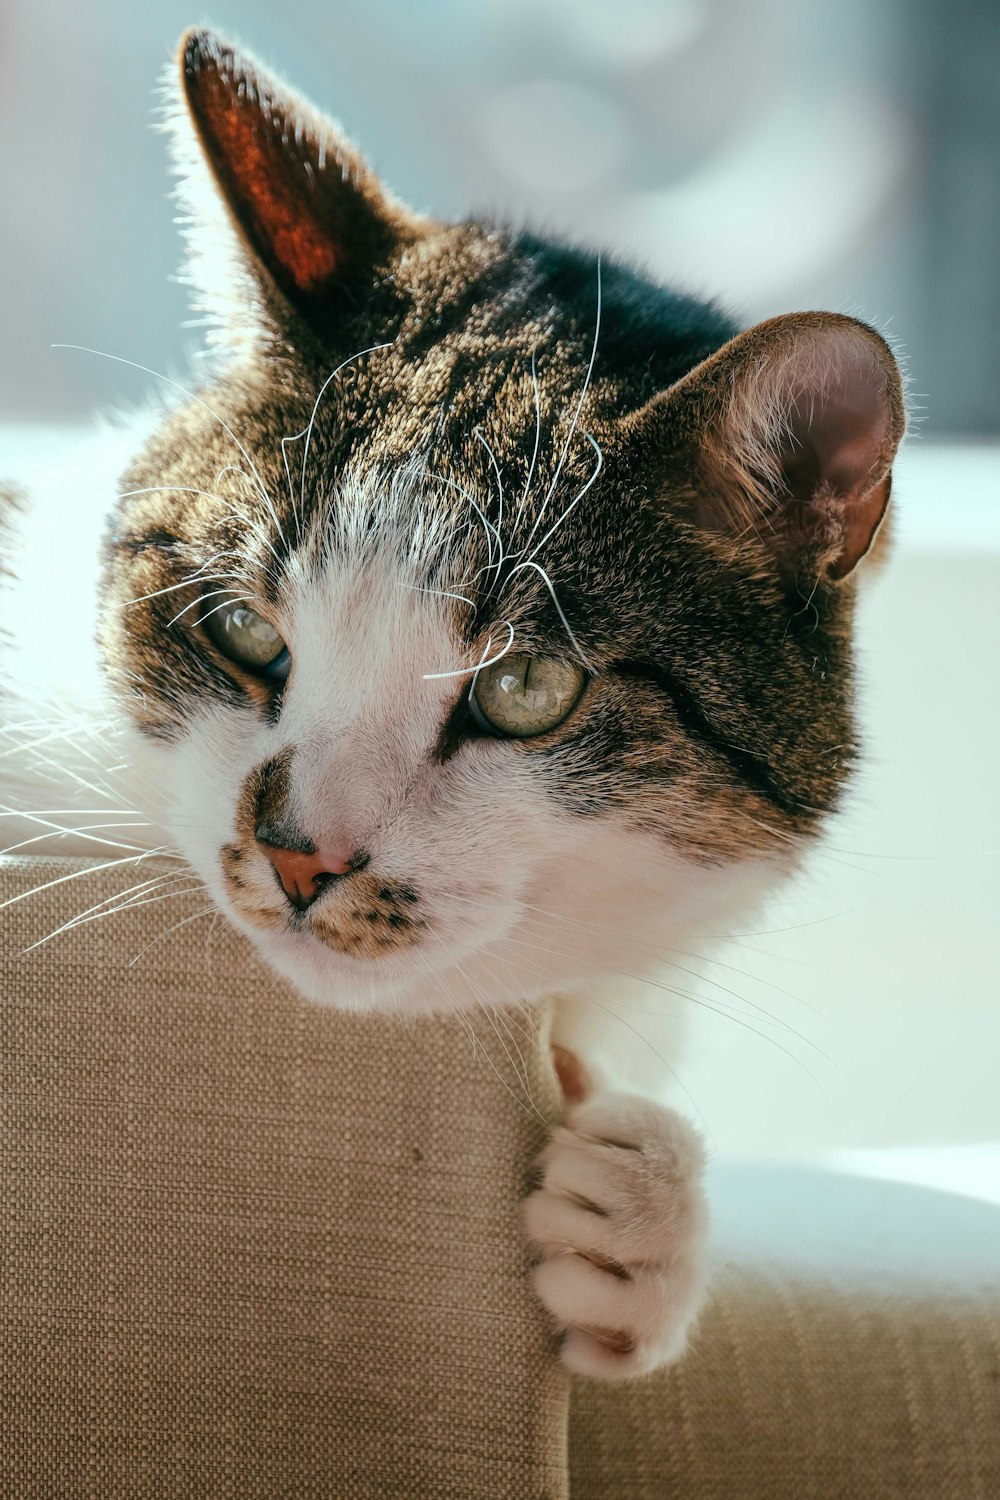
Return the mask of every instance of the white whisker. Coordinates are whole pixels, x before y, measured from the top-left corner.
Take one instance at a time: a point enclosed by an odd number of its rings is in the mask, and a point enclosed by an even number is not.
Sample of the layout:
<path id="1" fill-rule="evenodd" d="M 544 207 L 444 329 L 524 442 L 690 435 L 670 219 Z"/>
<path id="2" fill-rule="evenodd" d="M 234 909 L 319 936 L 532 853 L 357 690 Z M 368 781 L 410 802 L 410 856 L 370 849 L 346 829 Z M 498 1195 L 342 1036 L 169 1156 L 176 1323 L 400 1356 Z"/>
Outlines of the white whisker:
<path id="1" fill-rule="evenodd" d="M 646 974 L 616 968 L 609 971 L 596 963 L 583 959 L 604 974 L 611 972 L 621 978 L 646 985 L 711 1010 L 732 1020 L 770 1043 L 796 1063 L 811 1079 L 828 1103 L 828 1097 L 820 1082 L 802 1059 L 776 1039 L 761 1032 L 744 1017 L 738 1014 L 735 1007 L 697 994 Z M 851 1076 L 816 1043 L 788 1023 L 772 1015 L 754 1002 L 716 983 L 718 988 L 759 1012 L 766 1023 L 780 1028 L 793 1035 L 846 1077 Z M 556 956 L 581 961 L 580 953 L 560 948 L 550 942 L 533 943 L 523 938 L 508 936 L 506 941 L 509 946 L 525 947 Z M 582 991 L 573 992 L 597 1004 L 591 996 Z M 693 975 L 696 979 L 705 980 L 705 976 Z M 659 1013 L 639 1011 L 646 1014 Z"/>
<path id="2" fill-rule="evenodd" d="M 538 563 L 529 559 L 515 565 L 508 577 L 508 582 L 520 569 L 529 568 L 537 572 L 543 580 L 547 587 L 560 620 L 582 663 L 588 671 L 593 671 L 593 667 L 586 656 L 569 623 L 556 594 L 554 586 L 546 570 Z"/>
<path id="3" fill-rule="evenodd" d="M 137 596 L 125 602 L 121 608 L 127 608 L 139 603 L 148 601 L 182 589 L 191 587 L 202 582 L 227 582 L 230 575 L 222 574 L 194 574 L 177 583 L 165 587 L 141 596 Z"/>
<path id="4" fill-rule="evenodd" d="M 179 391 L 206 411 L 224 430 L 248 464 L 255 480 L 261 496 L 267 505 L 279 534 L 284 537 L 279 518 L 266 488 L 249 454 L 227 423 L 201 398 L 179 383 L 157 371 L 131 360 L 89 347 L 66 343 L 52 344 L 52 348 L 69 349 L 87 353 L 129 366 L 160 380 Z"/>
<path id="5" fill-rule="evenodd" d="M 156 856 L 171 858 L 181 858 L 164 847 L 148 850 L 137 856 L 131 855 L 72 871 L 9 898 L 0 904 L 1 911 L 28 898 L 73 880 L 93 876 L 105 870 L 119 867 L 126 864 L 139 864 L 142 860 Z"/>
<path id="6" fill-rule="evenodd" d="M 495 1062 L 489 1055 L 484 1045 L 481 1053 L 504 1089 L 523 1111 L 536 1118 L 548 1129 L 548 1123 L 531 1098 L 530 1090 L 526 1085 L 527 1104 L 521 1099 L 501 1073 Z M 510 1053 L 506 1047 L 486 1004 L 482 1003 L 482 1012 L 490 1023 L 504 1050 L 516 1076 L 520 1079 Z M 473 993 L 482 1001 L 482 990 L 460 964 L 455 963 L 454 967 Z M 439 934 L 434 935 L 450 960 L 451 956 Z M 436 983 L 444 983 L 440 976 L 434 975 Z M 470 1034 L 473 1038 L 475 1055 L 475 1035 L 470 1026 Z M 455 1012 L 459 1017 L 462 1012 Z"/>
<path id="7" fill-rule="evenodd" d="M 216 608 L 221 608 L 234 599 L 246 599 L 249 603 L 251 598 L 230 586 L 214 590 L 201 594 L 183 606 L 167 623 L 167 628 L 171 627 L 178 621 L 190 610 L 204 603 L 213 597 L 226 596 L 222 605 L 216 606 L 207 614 L 214 613 Z M 202 620 L 208 616 L 200 616 Z"/>
<path id="8" fill-rule="evenodd" d="M 213 905 L 187 916 L 166 929 L 143 948 L 129 962 L 128 967 L 132 967 L 154 946 L 180 928 L 194 921 L 216 912 L 217 908 Z"/>
<path id="9" fill-rule="evenodd" d="M 502 561 L 504 554 L 503 542 L 497 529 L 489 520 L 473 496 L 469 491 L 446 476 L 428 473 L 426 478 L 454 489 L 464 496 L 475 511 L 484 528 L 486 534 L 488 551 L 487 569 L 493 568 L 499 571 L 500 562 L 494 562 L 494 551 L 493 538 L 495 537 L 499 557 Z"/>
<path id="10" fill-rule="evenodd" d="M 509 621 L 504 621 L 510 634 L 507 643 L 494 657 L 487 659 L 482 659 L 473 666 L 449 671 L 422 674 L 424 680 L 435 680 L 465 676 L 471 674 L 477 674 L 482 670 L 500 660 L 509 652 L 514 640 L 514 628 Z M 489 637 L 484 651 L 488 652 L 492 644 L 492 637 Z"/>
<path id="11" fill-rule="evenodd" d="M 300 512 L 296 501 L 286 445 L 291 443 L 300 441 L 305 437 L 307 429 L 303 428 L 299 433 L 289 435 L 280 439 L 280 447 L 290 505 L 295 523 L 296 541 L 301 542 L 302 536 Z"/>
<path id="12" fill-rule="evenodd" d="M 382 342 L 359 351 L 341 363 L 325 380 L 317 393 L 305 432 L 305 438 L 301 469 L 300 488 L 300 510 L 304 514 L 305 504 L 305 483 L 309 452 L 314 424 L 322 398 L 329 386 L 346 367 L 368 354 L 391 347 L 391 342 Z"/>
<path id="13" fill-rule="evenodd" d="M 535 470 L 539 450 L 541 430 L 541 419 L 540 396 L 536 364 L 537 346 L 532 352 L 530 365 L 536 418 L 534 447 L 528 472 L 516 514 L 512 534 L 515 535 L 527 500 Z"/>
<path id="14" fill-rule="evenodd" d="M 88 816 L 101 814 L 133 817 L 137 815 L 137 810 L 124 807 L 116 809 L 110 808 L 79 808 L 35 809 L 30 811 L 7 807 L 0 813 L 0 817 L 16 817 L 33 821 L 44 822 L 50 818 L 69 815 Z M 48 826 L 55 828 L 59 826 L 53 823 Z M 128 825 L 107 825 L 111 826 L 130 826 Z M 145 826 L 143 823 L 134 826 Z"/>
<path id="15" fill-rule="evenodd" d="M 530 545 L 535 532 L 540 525 L 551 497 L 558 483 L 591 380 L 596 358 L 600 333 L 602 309 L 602 286 L 601 261 L 598 255 L 597 264 L 597 299 L 595 327 L 592 349 L 583 387 L 573 417 L 556 469 L 526 542 L 525 549 Z"/>
<path id="16" fill-rule="evenodd" d="M 1 850 L 0 856 L 8 856 L 40 842 L 51 842 L 53 834 L 82 839 L 86 842 L 110 848 L 124 849 L 137 853 L 142 853 L 142 846 L 118 839 L 102 838 L 96 834 L 95 830 L 103 828 L 122 827 L 146 827 L 148 823 L 112 824 L 92 824 L 68 829 L 50 822 L 46 831 L 24 839 Z"/>
<path id="17" fill-rule="evenodd" d="M 263 526 L 254 517 L 239 509 L 233 501 L 217 494 L 213 497 L 226 507 L 239 520 L 250 528 L 257 537 L 271 553 L 280 570 L 283 565 L 282 559 Z M 249 478 L 239 466 L 228 465 L 222 467 L 215 476 L 213 481 L 214 489 L 218 489 L 220 479 L 226 474 L 231 472 L 244 479 Z M 282 541 L 286 541 L 283 531 L 279 525 L 278 532 Z M 271 571 L 269 563 L 266 570 L 273 577 L 278 577 Z"/>
<path id="18" fill-rule="evenodd" d="M 424 593 L 435 597 L 448 598 L 464 603 L 474 610 L 477 608 L 475 602 L 464 595 L 452 591 L 437 589 L 433 587 L 401 583 L 400 587 L 412 591 Z"/>
<path id="19" fill-rule="evenodd" d="M 182 879 L 193 879 L 196 884 L 185 886 L 182 890 L 167 892 L 166 895 L 188 895 L 204 889 L 204 884 L 190 869 L 171 875 L 158 876 L 104 899 L 78 914 L 23 950 L 23 955 L 31 952 L 62 934 L 106 917 L 155 900 L 165 899 L 165 895 L 155 894 L 161 892 L 164 886 Z"/>
<path id="20" fill-rule="evenodd" d="M 544 536 L 533 548 L 529 556 L 528 561 L 534 558 L 576 506 L 582 500 L 598 477 L 603 467 L 603 453 L 596 441 L 589 432 L 585 432 L 584 436 L 591 444 L 597 455 L 597 462 L 592 473 L 582 488 L 549 529 Z"/>
<path id="21" fill-rule="evenodd" d="M 473 436 L 479 441 L 486 450 L 489 457 L 495 474 L 498 492 L 498 516 L 496 526 L 496 530 L 498 538 L 502 537 L 503 514 L 504 504 L 504 495 L 502 479 L 498 463 L 493 450 L 479 427 L 473 430 Z M 501 565 L 504 558 L 501 557 Z"/>

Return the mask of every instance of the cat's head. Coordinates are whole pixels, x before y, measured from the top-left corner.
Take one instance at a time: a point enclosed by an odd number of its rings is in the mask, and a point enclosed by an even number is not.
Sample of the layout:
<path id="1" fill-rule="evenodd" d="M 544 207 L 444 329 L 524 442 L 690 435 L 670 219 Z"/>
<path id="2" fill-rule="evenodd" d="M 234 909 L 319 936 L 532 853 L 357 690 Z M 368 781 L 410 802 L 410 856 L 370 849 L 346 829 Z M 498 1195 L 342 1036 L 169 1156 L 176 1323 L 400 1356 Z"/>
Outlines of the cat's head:
<path id="1" fill-rule="evenodd" d="M 754 890 L 790 861 L 836 802 L 853 755 L 850 643 L 855 568 L 872 546 L 889 498 L 890 466 L 905 423 L 899 376 L 889 348 L 871 328 L 836 314 L 791 314 L 738 334 L 717 308 L 665 291 L 616 262 L 478 221 L 448 226 L 412 213 L 392 199 L 336 128 L 217 37 L 198 31 L 181 48 L 196 286 L 220 346 L 211 381 L 173 412 L 128 473 L 108 550 L 102 643 L 112 682 L 142 735 L 140 752 L 167 792 L 172 834 L 223 907 L 272 964 L 312 997 L 351 1006 L 461 1004 L 568 984 L 641 963 L 635 947 Z"/>

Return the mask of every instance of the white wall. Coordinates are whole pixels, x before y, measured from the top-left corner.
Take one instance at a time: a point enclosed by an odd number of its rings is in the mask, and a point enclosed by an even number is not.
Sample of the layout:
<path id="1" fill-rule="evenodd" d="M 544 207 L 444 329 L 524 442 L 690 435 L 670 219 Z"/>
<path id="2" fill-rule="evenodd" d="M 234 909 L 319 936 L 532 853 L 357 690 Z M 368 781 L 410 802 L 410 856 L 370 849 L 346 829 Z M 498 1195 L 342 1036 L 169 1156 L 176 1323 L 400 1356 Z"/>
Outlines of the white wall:
<path id="1" fill-rule="evenodd" d="M 722 1154 L 782 1155 L 829 1148 L 1000 1141 L 1000 448 L 937 448 L 911 440 L 896 469 L 897 545 L 885 573 L 868 590 L 858 621 L 868 759 L 850 808 L 836 821 L 805 879 L 761 924 L 768 929 L 733 946 L 723 957 L 759 980 L 720 969 L 708 970 L 718 982 L 745 997 L 738 1017 L 765 1035 L 759 1038 L 727 1017 L 698 1011 L 688 1059 L 677 1068 Z M 736 1007 L 735 996 L 714 990 L 715 999 Z M 769 1023 L 752 1005 L 764 1007 L 780 1024 Z"/>

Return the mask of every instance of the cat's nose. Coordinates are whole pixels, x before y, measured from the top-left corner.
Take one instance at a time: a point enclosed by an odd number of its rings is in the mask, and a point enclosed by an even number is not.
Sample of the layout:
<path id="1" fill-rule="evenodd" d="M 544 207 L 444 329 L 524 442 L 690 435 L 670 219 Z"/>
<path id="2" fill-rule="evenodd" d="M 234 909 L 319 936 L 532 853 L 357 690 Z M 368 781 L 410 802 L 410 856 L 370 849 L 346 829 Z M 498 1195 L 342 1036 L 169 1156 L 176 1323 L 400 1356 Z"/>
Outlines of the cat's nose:
<path id="1" fill-rule="evenodd" d="M 273 866 L 287 898 L 296 911 L 304 911 L 317 897 L 323 888 L 333 880 L 351 872 L 357 865 L 350 855 L 338 850 L 324 849 L 308 852 L 283 847 L 258 837 L 255 842 Z"/>

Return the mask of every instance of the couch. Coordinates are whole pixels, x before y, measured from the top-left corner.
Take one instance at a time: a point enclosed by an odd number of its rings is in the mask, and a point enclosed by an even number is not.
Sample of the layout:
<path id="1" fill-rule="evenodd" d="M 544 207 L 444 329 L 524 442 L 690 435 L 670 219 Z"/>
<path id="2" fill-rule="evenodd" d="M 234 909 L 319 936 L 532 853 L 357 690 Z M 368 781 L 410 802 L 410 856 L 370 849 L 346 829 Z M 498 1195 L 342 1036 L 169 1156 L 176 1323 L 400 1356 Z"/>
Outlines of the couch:
<path id="1" fill-rule="evenodd" d="M 619 1387 L 569 1381 L 557 1361 L 557 1340 L 528 1290 L 516 1208 L 559 1098 L 548 1056 L 544 1005 L 492 1018 L 370 1019 L 309 1006 L 277 982 L 196 890 L 122 904 L 118 894 L 139 877 L 78 860 L 0 860 L 2 1132 L 0 1150 L 0 1494 L 18 1499 L 337 1500 L 390 1496 L 583 1500 L 804 1500 L 808 1497 L 991 1500 L 1000 1495 L 1000 1209 L 956 1196 L 798 1168 L 713 1164 L 716 1271 L 713 1297 L 687 1356 L 676 1368 Z"/>

